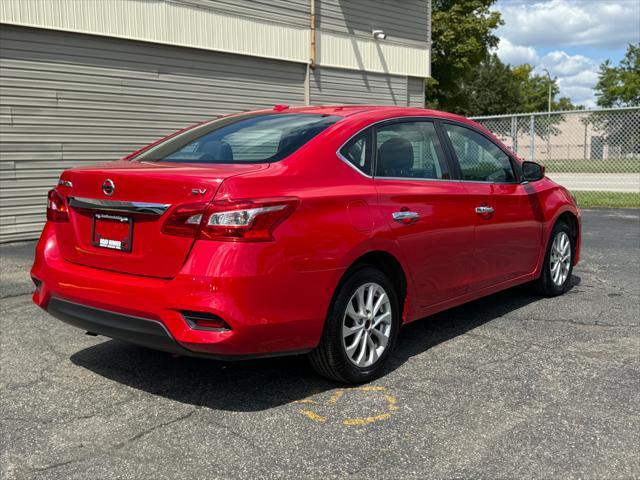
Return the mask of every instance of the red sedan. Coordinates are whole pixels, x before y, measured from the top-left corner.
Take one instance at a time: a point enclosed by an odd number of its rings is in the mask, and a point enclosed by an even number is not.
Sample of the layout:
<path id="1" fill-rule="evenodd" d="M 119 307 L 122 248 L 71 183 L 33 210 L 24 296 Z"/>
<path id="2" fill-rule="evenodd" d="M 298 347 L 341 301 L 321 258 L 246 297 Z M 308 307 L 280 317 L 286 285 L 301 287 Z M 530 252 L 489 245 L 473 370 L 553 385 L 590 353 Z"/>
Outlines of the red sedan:
<path id="1" fill-rule="evenodd" d="M 400 325 L 519 284 L 534 281 L 545 296 L 565 293 L 580 250 L 580 213 L 569 191 L 545 177 L 543 168 L 534 162 L 522 162 L 488 131 L 465 118 L 437 111 L 392 107 L 352 106 L 293 108 L 278 106 L 272 110 L 230 115 L 183 130 L 116 162 L 66 170 L 48 197 L 47 218 L 32 271 L 35 303 L 55 317 L 89 332 L 179 354 L 229 359 L 305 353 L 320 374 L 344 382 L 364 382 L 379 374 L 393 349 Z"/>

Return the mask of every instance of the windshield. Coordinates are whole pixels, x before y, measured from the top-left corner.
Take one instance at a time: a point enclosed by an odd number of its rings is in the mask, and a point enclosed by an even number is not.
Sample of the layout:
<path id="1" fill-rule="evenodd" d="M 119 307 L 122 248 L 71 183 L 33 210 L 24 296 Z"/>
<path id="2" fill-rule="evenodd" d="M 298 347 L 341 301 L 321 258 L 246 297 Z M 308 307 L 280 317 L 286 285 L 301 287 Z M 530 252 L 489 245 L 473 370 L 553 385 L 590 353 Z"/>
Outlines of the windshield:
<path id="1" fill-rule="evenodd" d="M 153 147 L 132 159 L 134 161 L 187 163 L 266 163 L 281 160 L 295 151 L 321 132 L 341 119 L 337 116 L 314 114 L 253 114 L 221 118 L 188 130 Z"/>

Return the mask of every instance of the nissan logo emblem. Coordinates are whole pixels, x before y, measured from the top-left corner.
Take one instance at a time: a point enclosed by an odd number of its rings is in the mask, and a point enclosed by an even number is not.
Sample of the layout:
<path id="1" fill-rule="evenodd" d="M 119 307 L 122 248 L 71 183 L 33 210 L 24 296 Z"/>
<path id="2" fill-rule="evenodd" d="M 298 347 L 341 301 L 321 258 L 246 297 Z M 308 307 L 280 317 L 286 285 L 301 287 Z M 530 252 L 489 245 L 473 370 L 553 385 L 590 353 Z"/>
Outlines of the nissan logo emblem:
<path id="1" fill-rule="evenodd" d="M 110 179 L 106 179 L 103 183 L 102 186 L 102 190 L 104 194 L 108 196 L 112 196 L 115 190 L 115 186 L 114 182 Z"/>

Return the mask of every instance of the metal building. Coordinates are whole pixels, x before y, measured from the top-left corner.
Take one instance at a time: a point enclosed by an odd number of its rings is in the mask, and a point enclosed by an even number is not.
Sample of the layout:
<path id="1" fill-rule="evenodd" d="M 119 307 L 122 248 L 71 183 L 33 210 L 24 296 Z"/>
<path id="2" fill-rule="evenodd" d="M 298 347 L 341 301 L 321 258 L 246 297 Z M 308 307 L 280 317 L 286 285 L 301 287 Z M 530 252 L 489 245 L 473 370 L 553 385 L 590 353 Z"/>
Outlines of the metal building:
<path id="1" fill-rule="evenodd" d="M 115 159 L 176 129 L 221 114 L 282 104 L 372 103 L 422 106 L 424 102 L 424 79 L 430 74 L 430 0 L 168 0 L 0 0 L 0 241 L 36 238 L 43 226 L 46 191 L 54 185 L 61 170 L 76 165 Z"/>

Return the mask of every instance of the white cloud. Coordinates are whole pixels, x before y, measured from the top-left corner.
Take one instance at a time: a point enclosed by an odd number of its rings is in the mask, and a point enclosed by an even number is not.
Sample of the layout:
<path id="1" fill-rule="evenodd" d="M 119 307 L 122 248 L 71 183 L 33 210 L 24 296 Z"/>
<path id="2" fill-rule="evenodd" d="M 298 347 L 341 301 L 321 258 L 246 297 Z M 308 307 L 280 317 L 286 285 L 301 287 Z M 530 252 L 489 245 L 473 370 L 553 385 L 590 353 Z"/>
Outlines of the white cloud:
<path id="1" fill-rule="evenodd" d="M 569 97 L 573 103 L 590 107 L 595 107 L 595 101 L 593 89 L 598 79 L 598 69 L 601 61 L 581 55 L 571 55 L 561 50 L 552 51 L 541 57 L 535 48 L 529 46 L 515 45 L 506 38 L 501 38 L 497 51 L 498 55 L 503 62 L 513 65 L 528 63 L 535 67 L 534 71 L 539 74 L 544 74 L 543 69 L 547 69 L 552 77 L 557 78 L 560 89 L 559 96 Z"/>
<path id="2" fill-rule="evenodd" d="M 511 3 L 507 0 L 504 0 L 497 5 L 505 23 L 498 31 L 498 35 L 506 38 L 519 45 L 535 45 L 539 47 L 570 46 L 592 46 L 600 48 L 624 48 L 626 44 L 640 41 L 640 2 L 635 0 L 601 1 L 567 0 L 535 1 L 529 4 Z"/>
<path id="3" fill-rule="evenodd" d="M 593 88 L 597 82 L 598 78 L 598 70 L 600 62 L 582 55 L 570 55 L 563 51 L 553 51 L 541 58 L 539 70 L 541 72 L 543 68 L 547 68 L 552 76 L 557 77 L 560 89 L 560 96 L 565 96 L 571 98 L 572 102 L 590 107 L 594 107 L 595 103 Z"/>
<path id="4" fill-rule="evenodd" d="M 539 58 L 534 48 L 520 45 L 515 45 L 506 38 L 502 37 L 500 40 L 497 50 L 498 55 L 503 62 L 513 65 L 518 65 L 527 63 L 534 65 L 538 62 Z"/>
<path id="5" fill-rule="evenodd" d="M 544 68 L 548 69 L 552 77 L 557 77 L 561 96 L 567 96 L 575 103 L 590 107 L 596 106 L 593 88 L 597 82 L 597 71 L 604 58 L 590 58 L 587 54 L 615 49 L 624 50 L 628 43 L 640 42 L 640 0 L 609 0 L 605 1 L 575 0 L 535 0 L 528 3 L 518 0 L 500 0 L 497 5 L 505 24 L 496 31 L 501 40 L 496 51 L 503 62 L 515 65 L 526 63 L 533 65 L 536 72 L 542 74 Z M 579 48 L 583 54 L 568 54 L 567 49 L 574 51 Z"/>

